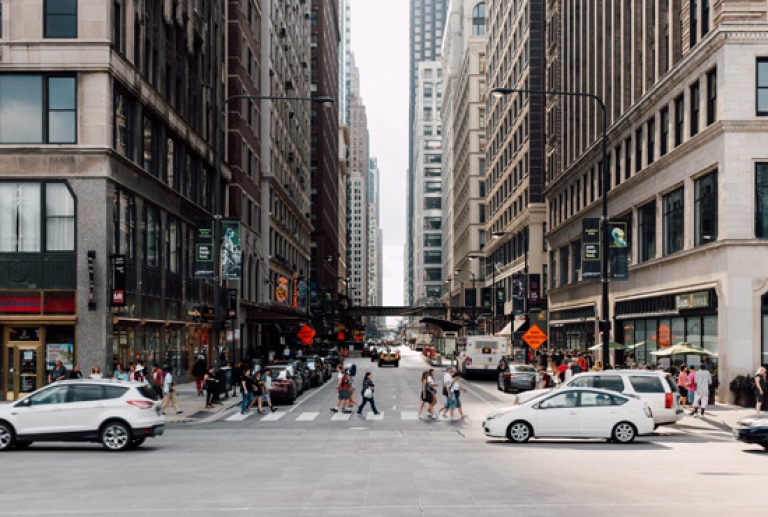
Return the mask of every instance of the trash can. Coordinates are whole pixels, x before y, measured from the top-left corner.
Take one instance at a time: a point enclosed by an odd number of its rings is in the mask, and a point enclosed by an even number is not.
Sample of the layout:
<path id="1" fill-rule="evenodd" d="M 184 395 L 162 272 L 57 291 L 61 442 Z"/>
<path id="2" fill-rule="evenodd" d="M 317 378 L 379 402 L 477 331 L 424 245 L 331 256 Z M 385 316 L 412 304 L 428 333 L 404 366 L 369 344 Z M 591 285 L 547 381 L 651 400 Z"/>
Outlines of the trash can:
<path id="1" fill-rule="evenodd" d="M 232 388 L 232 367 L 228 366 L 224 366 L 219 369 L 218 379 L 219 381 L 219 389 L 220 393 L 228 393 Z"/>

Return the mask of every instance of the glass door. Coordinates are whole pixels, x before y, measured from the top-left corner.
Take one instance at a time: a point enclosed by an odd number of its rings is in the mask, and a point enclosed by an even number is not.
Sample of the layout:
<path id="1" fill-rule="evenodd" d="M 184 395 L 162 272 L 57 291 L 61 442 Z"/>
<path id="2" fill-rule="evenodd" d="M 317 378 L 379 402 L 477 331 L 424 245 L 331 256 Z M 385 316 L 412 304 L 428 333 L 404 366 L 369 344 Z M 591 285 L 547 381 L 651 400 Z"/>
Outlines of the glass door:
<path id="1" fill-rule="evenodd" d="M 42 344 L 38 343 L 33 344 L 31 343 L 20 344 L 13 344 L 15 360 L 14 369 L 15 375 L 13 392 L 9 389 L 9 394 L 12 393 L 15 401 L 43 386 L 47 380 L 44 377 L 44 359 L 42 356 Z"/>

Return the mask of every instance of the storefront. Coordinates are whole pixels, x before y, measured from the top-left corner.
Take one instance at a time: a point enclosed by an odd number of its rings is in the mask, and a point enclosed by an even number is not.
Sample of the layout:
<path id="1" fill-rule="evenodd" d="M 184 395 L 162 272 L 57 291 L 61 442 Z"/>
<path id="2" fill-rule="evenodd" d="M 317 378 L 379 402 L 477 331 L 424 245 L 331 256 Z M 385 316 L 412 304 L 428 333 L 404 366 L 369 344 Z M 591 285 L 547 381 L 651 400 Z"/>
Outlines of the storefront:
<path id="1" fill-rule="evenodd" d="M 686 342 L 714 353 L 718 353 L 718 298 L 714 289 L 619 301 L 615 306 L 617 325 L 616 337 L 623 340 L 624 345 L 640 345 L 624 355 L 623 364 L 635 363 L 640 367 L 646 364 L 655 364 L 661 362 L 664 366 L 690 364 L 698 366 L 702 359 L 699 355 L 674 356 L 669 360 L 660 360 L 650 353 L 681 342 Z M 717 360 L 710 360 L 714 365 Z"/>
<path id="2" fill-rule="evenodd" d="M 47 384 L 48 374 L 53 367 L 56 359 L 60 359 L 70 372 L 74 366 L 76 354 L 75 309 L 75 291 L 33 290 L 35 291 L 3 292 L 0 296 L 0 337 L 2 341 L 2 348 L 0 352 L 0 400 L 15 400 Z"/>
<path id="3" fill-rule="evenodd" d="M 595 344 L 595 334 L 597 322 L 594 304 L 593 305 L 553 311 L 549 312 L 549 350 L 561 349 L 571 351 L 587 352 L 589 348 Z"/>

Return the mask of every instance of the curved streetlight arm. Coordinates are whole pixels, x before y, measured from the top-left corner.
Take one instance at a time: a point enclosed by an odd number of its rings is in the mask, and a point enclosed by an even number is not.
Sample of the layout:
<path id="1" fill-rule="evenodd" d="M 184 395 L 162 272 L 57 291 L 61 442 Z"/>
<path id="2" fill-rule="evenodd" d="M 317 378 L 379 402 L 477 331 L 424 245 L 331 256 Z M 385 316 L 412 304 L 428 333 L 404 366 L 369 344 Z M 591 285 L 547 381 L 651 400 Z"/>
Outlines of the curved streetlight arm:
<path id="1" fill-rule="evenodd" d="M 583 92 L 508 88 L 496 87 L 491 90 L 491 94 L 495 97 L 499 97 L 514 93 L 523 93 L 543 95 L 554 95 L 589 98 L 595 101 L 602 111 L 602 164 L 601 169 L 602 187 L 601 191 L 602 203 L 602 246 L 606 248 L 610 238 L 608 212 L 608 201 L 607 196 L 610 180 L 607 159 L 607 111 L 603 100 L 595 94 Z M 604 369 L 608 366 L 610 357 L 609 346 L 609 294 L 608 253 L 603 248 L 601 259 L 601 272 L 602 294 L 600 329 L 602 337 L 602 359 Z"/>

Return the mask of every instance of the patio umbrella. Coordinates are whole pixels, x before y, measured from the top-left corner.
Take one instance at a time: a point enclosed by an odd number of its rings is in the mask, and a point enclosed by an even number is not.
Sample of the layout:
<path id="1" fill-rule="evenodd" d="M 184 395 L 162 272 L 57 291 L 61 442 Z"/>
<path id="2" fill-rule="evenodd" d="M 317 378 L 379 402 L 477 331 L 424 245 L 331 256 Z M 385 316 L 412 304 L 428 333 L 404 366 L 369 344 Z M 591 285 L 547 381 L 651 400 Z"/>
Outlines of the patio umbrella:
<path id="1" fill-rule="evenodd" d="M 652 355 L 659 357 L 668 357 L 674 355 L 695 355 L 717 357 L 717 353 L 711 352 L 702 348 L 686 342 L 682 342 L 673 345 L 667 348 L 651 352 Z"/>
<path id="2" fill-rule="evenodd" d="M 629 346 L 616 342 L 610 341 L 609 344 L 609 348 L 615 350 L 623 350 L 631 348 L 634 348 L 634 344 Z M 603 345 L 604 344 L 600 343 L 588 348 L 591 350 L 598 350 L 602 349 Z"/>

